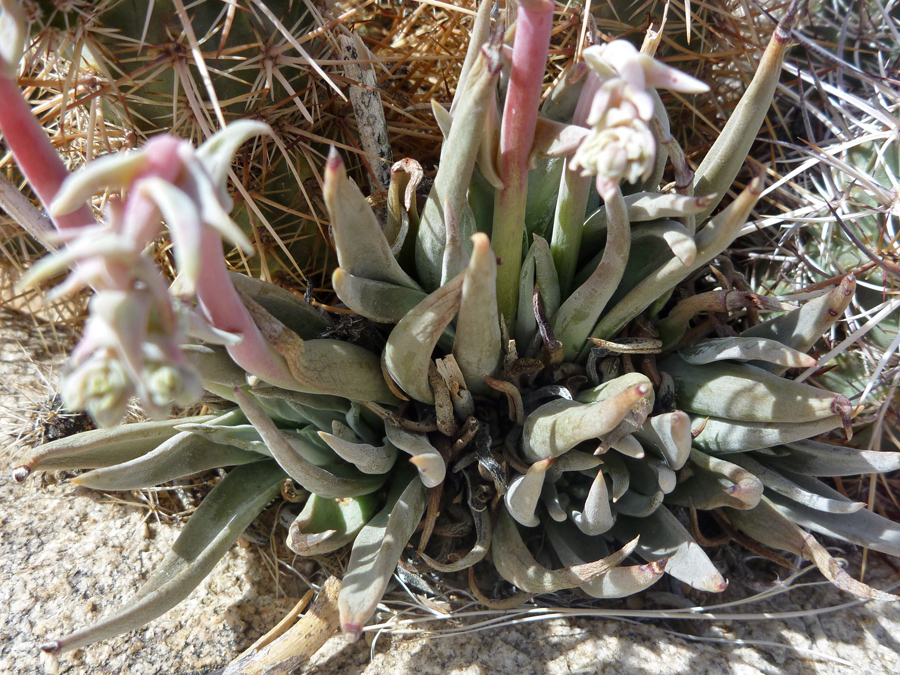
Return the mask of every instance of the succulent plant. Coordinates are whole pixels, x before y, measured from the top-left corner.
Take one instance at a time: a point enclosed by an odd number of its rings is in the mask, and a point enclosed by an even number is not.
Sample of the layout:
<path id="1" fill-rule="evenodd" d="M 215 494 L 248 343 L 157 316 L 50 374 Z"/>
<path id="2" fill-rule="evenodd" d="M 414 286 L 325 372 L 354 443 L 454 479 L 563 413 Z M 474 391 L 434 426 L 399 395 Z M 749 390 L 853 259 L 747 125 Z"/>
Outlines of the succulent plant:
<path id="1" fill-rule="evenodd" d="M 334 151 L 326 161 L 324 191 L 339 262 L 332 284 L 341 302 L 367 322 L 369 330 L 349 332 L 290 292 L 224 270 L 220 237 L 247 245 L 228 214 L 227 171 L 239 145 L 269 130 L 255 121 L 234 122 L 199 147 L 162 135 L 138 151 L 105 157 L 71 178 L 41 174 L 35 158 L 54 163 L 33 129 L 24 147 L 6 131 L 31 115 L 3 108 L 0 124 L 22 168 L 70 241 L 67 248 L 31 270 L 28 284 L 75 264 L 66 289 L 88 284 L 96 290 L 92 315 L 62 386 L 63 395 L 109 427 L 48 443 L 27 453 L 14 475 L 21 482 L 35 469 L 90 468 L 72 482 L 97 489 L 134 489 L 217 467 L 234 467 L 199 506 L 168 556 L 127 606 L 90 627 L 44 644 L 45 651 L 66 651 L 134 628 L 160 615 L 186 596 L 288 480 L 307 499 L 288 531 L 288 546 L 301 556 L 352 546 L 339 598 L 341 629 L 354 641 L 374 612 L 408 543 L 418 533 L 418 555 L 431 569 L 453 575 L 490 559 L 500 576 L 529 594 L 577 588 L 602 599 L 638 593 L 667 574 L 701 591 L 722 592 L 727 582 L 700 545 L 690 518 L 699 509 L 718 513 L 724 534 L 759 551 L 768 546 L 811 560 L 835 584 L 864 598 L 896 599 L 852 579 L 807 529 L 900 556 L 900 526 L 862 508 L 816 478 L 900 468 L 900 453 L 871 453 L 812 439 L 838 428 L 851 433 L 852 406 L 846 398 L 784 377 L 787 370 L 816 364 L 806 353 L 843 311 L 855 290 L 851 275 L 800 308 L 751 292 L 723 254 L 746 222 L 763 188 L 757 177 L 725 208 L 709 218 L 736 176 L 772 99 L 798 3 L 792 3 L 768 46 L 755 77 L 721 135 L 694 173 L 672 136 L 656 88 L 699 94 L 704 84 L 655 60 L 652 38 L 640 51 L 623 40 L 594 46 L 539 110 L 554 8 L 547 0 L 521 0 L 510 55 L 484 1 L 478 11 L 460 84 L 450 111 L 434 106 L 445 136 L 440 165 L 423 206 L 416 199 L 421 170 L 411 159 L 393 165 L 385 222 L 380 221 Z M 190 399 L 200 387 L 230 403 L 209 415 L 112 427 L 133 394 L 161 418 L 170 403 Z M 140 254 L 159 229 L 161 215 L 172 234 L 180 276 L 169 290 Z M 71 214 L 103 186 L 125 193 L 124 202 L 112 202 L 101 227 Z M 667 158 L 675 168 L 675 190 L 660 189 Z M 739 323 L 759 310 L 780 312 L 767 322 Z M 694 293 L 711 266 L 717 287 Z"/>
<path id="2" fill-rule="evenodd" d="M 894 191 L 900 171 L 897 137 L 892 130 L 900 99 L 881 84 L 886 73 L 877 56 L 893 41 L 899 18 L 884 12 L 881 21 L 870 22 L 863 9 L 822 2 L 816 9 L 817 30 L 842 45 L 836 56 L 841 67 L 817 82 L 808 73 L 798 72 L 802 94 L 793 101 L 792 138 L 779 142 L 802 162 L 792 173 L 799 177 L 801 189 L 790 211 L 770 220 L 775 226 L 784 219 L 777 246 L 783 251 L 797 251 L 797 255 L 785 256 L 775 265 L 761 261 L 752 274 L 776 293 L 801 293 L 819 288 L 848 273 L 855 274 L 859 286 L 846 313 L 847 321 L 831 331 L 829 349 L 821 357 L 823 368 L 806 370 L 798 376 L 848 396 L 856 405 L 854 446 L 871 448 L 887 447 L 900 448 L 898 437 L 898 338 L 900 298 L 896 297 L 900 272 L 897 262 L 900 249 L 896 225 L 897 204 Z M 813 67 L 820 73 L 826 55 L 812 55 Z M 857 31 L 861 24 L 873 23 L 873 31 Z M 798 139 L 813 141 L 806 149 L 799 147 Z"/>

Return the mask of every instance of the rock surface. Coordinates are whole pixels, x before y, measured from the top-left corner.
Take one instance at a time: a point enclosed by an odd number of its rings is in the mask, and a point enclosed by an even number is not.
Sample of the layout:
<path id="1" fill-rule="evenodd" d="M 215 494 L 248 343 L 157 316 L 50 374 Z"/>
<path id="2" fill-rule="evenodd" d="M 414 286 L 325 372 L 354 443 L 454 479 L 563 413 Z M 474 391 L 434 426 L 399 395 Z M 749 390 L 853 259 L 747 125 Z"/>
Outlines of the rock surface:
<path id="1" fill-rule="evenodd" d="M 255 546 L 235 546 L 207 580 L 186 601 L 142 630 L 55 658 L 39 653 L 39 643 L 93 620 L 128 600 L 177 535 L 180 525 L 165 523 L 152 491 L 142 501 L 130 496 L 93 493 L 65 483 L 48 483 L 38 475 L 19 486 L 8 477 L 21 451 L 13 445 L 0 465 L 0 673 L 90 675 L 118 673 L 184 675 L 214 673 L 273 626 L 306 589 L 290 570 L 283 570 L 275 587 L 272 557 Z M 717 674 L 756 675 L 839 675 L 896 673 L 900 664 L 900 606 L 872 603 L 825 614 L 760 621 L 697 621 L 648 624 L 581 618 L 556 619 L 497 626 L 487 630 L 426 641 L 367 632 L 368 640 L 351 646 L 333 637 L 304 672 L 325 675 L 373 675 L 379 673 L 541 675 L 606 672 L 622 675 Z M 0 409 L 4 421 L 0 432 L 16 433 L 25 404 L 46 396 L 50 390 L 40 376 L 52 377 L 52 361 L 41 360 L 42 346 L 29 324 L 4 313 L 0 339 Z M 767 603 L 764 610 L 781 613 L 852 603 L 853 598 L 821 582 L 783 595 Z M 866 580 L 882 588 L 897 580 L 890 568 L 877 562 Z M 733 609 L 734 613 L 763 611 L 753 606 Z M 457 626 L 445 621 L 432 628 L 451 630 Z"/>

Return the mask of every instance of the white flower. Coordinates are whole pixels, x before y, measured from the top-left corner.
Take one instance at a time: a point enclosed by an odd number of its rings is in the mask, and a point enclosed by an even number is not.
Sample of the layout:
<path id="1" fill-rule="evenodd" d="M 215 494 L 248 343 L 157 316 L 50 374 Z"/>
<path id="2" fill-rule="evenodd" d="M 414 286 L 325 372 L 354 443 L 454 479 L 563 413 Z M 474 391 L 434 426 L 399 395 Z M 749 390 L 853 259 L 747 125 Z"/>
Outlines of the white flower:
<path id="1" fill-rule="evenodd" d="M 676 69 L 670 67 L 645 54 L 641 54 L 635 47 L 625 40 L 616 40 L 607 44 L 593 46 L 584 50 L 583 54 L 586 64 L 603 80 L 618 78 L 624 81 L 636 92 L 644 91 L 648 88 L 660 88 L 690 94 L 704 93 L 710 89 L 706 84 Z"/>
<path id="2" fill-rule="evenodd" d="M 60 384 L 60 393 L 67 408 L 74 410 L 86 410 L 101 427 L 109 427 L 118 424 L 126 413 L 130 398 L 137 393 L 125 368 L 111 348 L 94 353 L 85 360 L 72 367 L 72 360 Z"/>
<path id="3" fill-rule="evenodd" d="M 594 126 L 602 124 L 606 115 L 611 111 L 616 110 L 621 111 L 620 114 L 640 119 L 647 122 L 654 116 L 654 102 L 652 97 L 645 89 L 636 89 L 624 80 L 618 78 L 614 78 L 603 83 L 597 91 L 593 98 L 587 120 L 587 125 Z"/>
<path id="4" fill-rule="evenodd" d="M 202 381 L 196 370 L 186 365 L 174 364 L 163 361 L 147 361 L 142 372 L 142 382 L 147 390 L 147 401 L 163 415 L 167 412 L 166 408 L 173 403 L 183 406 L 189 405 L 198 399 L 203 393 Z"/>
<path id="5" fill-rule="evenodd" d="M 618 185 L 619 181 L 624 179 L 631 183 L 647 179 L 652 172 L 655 155 L 655 142 L 652 134 L 644 122 L 637 118 L 626 118 L 613 125 L 600 125 L 594 128 L 575 153 L 570 166 L 584 175 L 597 175 L 597 190 L 603 196 L 610 187 Z"/>
<path id="6" fill-rule="evenodd" d="M 168 413 L 168 408 L 173 404 L 187 406 L 199 399 L 203 392 L 202 379 L 195 367 L 188 362 L 181 351 L 174 337 L 159 331 L 152 331 L 142 346 L 143 360 L 140 381 L 144 389 L 142 396 L 150 416 L 163 417 Z"/>
<path id="7" fill-rule="evenodd" d="M 605 45 L 593 46 L 584 51 L 585 60 L 593 72 L 594 86 L 585 86 L 585 95 L 591 96 L 589 111 L 585 121 L 592 131 L 577 148 L 569 167 L 583 175 L 597 175 L 597 190 L 604 197 L 623 180 L 633 183 L 648 179 L 653 169 L 656 150 L 656 143 L 649 126 L 655 112 L 654 98 L 649 88 L 665 88 L 686 93 L 701 93 L 709 90 L 705 84 L 638 52 L 629 42 L 617 40 Z"/>

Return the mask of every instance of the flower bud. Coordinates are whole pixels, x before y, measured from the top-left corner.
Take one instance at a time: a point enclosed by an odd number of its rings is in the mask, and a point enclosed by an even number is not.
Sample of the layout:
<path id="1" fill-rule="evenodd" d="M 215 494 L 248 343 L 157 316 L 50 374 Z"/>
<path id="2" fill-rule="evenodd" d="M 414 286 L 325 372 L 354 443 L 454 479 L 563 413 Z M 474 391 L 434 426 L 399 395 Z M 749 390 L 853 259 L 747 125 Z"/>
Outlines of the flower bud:
<path id="1" fill-rule="evenodd" d="M 110 427 L 119 423 L 126 413 L 130 398 L 136 394 L 124 367 L 111 349 L 106 349 L 94 354 L 63 375 L 60 387 L 61 394 L 67 408 L 75 410 L 86 410 L 100 427 Z"/>
<path id="2" fill-rule="evenodd" d="M 595 127 L 575 153 L 572 162 L 573 169 L 582 171 L 582 175 L 598 175 L 598 191 L 604 194 L 600 184 L 617 183 L 622 179 L 635 183 L 648 177 L 653 169 L 655 152 L 655 141 L 649 129 L 641 119 L 626 119 L 615 125 Z"/>
<path id="3" fill-rule="evenodd" d="M 200 398 L 202 394 L 202 382 L 197 371 L 189 366 L 162 362 L 147 362 L 141 374 L 142 381 L 147 391 L 148 402 L 151 406 L 159 408 L 166 408 L 173 403 L 182 406 L 190 405 Z"/>

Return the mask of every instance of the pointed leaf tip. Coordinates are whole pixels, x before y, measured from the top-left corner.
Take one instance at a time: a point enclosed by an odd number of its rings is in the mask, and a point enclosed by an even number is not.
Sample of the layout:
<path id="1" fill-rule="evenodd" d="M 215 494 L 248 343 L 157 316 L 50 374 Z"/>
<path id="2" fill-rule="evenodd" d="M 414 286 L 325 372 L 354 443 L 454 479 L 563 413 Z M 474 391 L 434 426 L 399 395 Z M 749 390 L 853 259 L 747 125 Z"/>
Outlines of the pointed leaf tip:
<path id="1" fill-rule="evenodd" d="M 641 570 L 646 570 L 653 574 L 662 574 L 665 570 L 667 566 L 669 561 L 669 557 L 664 557 L 657 561 L 651 562 L 641 566 Z"/>
<path id="2" fill-rule="evenodd" d="M 343 169 L 343 160 L 341 155 L 333 145 L 330 147 L 326 162 L 326 171 L 337 171 Z"/>

